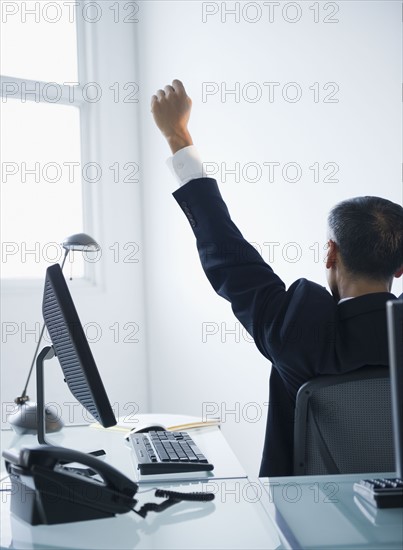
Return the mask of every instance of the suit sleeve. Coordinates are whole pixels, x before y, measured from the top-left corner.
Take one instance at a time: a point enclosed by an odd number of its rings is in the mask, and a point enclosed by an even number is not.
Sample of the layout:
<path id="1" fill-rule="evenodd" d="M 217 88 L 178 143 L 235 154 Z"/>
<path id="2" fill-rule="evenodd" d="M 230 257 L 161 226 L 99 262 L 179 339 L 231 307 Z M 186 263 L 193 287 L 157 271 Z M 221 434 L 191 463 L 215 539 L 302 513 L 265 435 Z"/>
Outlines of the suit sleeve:
<path id="1" fill-rule="evenodd" d="M 209 178 L 202 178 L 191 181 L 173 193 L 175 198 L 187 217 L 196 237 L 201 264 L 211 285 L 218 294 L 230 302 L 234 313 L 245 328 L 256 341 L 259 312 L 264 304 L 269 303 L 274 315 L 283 299 L 286 291 L 283 281 L 278 277 L 253 246 L 246 241 L 232 220 L 218 188 L 216 180 Z M 266 321 L 270 322 L 270 316 Z"/>

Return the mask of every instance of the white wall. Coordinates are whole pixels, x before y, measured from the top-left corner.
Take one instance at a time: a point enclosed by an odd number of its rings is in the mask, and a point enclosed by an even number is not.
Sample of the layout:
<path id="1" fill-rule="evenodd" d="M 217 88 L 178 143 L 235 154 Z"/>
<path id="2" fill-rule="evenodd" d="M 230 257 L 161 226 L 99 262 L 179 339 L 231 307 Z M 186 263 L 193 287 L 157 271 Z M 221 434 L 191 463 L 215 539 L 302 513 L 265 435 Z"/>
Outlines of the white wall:
<path id="1" fill-rule="evenodd" d="M 323 264 L 309 247 L 325 245 L 326 215 L 333 204 L 348 197 L 365 194 L 380 195 L 401 203 L 400 60 L 401 5 L 394 2 L 339 2 L 338 24 L 313 23 L 314 14 L 307 2 L 300 2 L 301 20 L 290 24 L 276 11 L 273 23 L 268 22 L 266 10 L 259 22 L 251 23 L 241 17 L 237 24 L 232 16 L 220 17 L 222 11 L 202 22 L 202 2 L 148 2 L 142 4 L 138 33 L 140 78 L 144 108 L 141 127 L 144 206 L 144 251 L 147 272 L 146 289 L 152 410 L 202 415 L 203 403 L 214 402 L 224 422 L 223 430 L 248 471 L 256 474 L 260 461 L 268 397 L 267 384 L 270 365 L 242 335 L 223 334 L 221 323 L 229 330 L 237 325 L 229 304 L 215 295 L 201 269 L 191 229 L 185 217 L 170 194 L 177 186 L 164 163 L 170 151 L 153 123 L 147 100 L 159 88 L 180 77 L 194 102 L 190 130 L 205 161 L 227 164 L 257 162 L 263 169 L 263 162 L 298 162 L 304 172 L 299 183 L 288 183 L 279 176 L 270 184 L 265 176 L 255 184 L 242 179 L 238 184 L 231 176 L 219 185 L 233 217 L 247 239 L 261 246 L 265 260 L 269 258 L 266 242 L 279 242 L 272 265 L 288 285 L 297 278 L 304 276 L 326 285 Z M 228 88 L 253 82 L 259 84 L 264 94 L 259 102 L 248 102 L 241 95 L 238 103 L 229 95 L 223 103 L 219 93 L 203 102 L 202 91 L 203 82 L 226 83 Z M 268 101 L 264 82 L 298 82 L 304 95 L 296 104 L 285 101 L 277 89 L 273 104 Z M 339 86 L 338 103 L 315 103 L 309 87 L 316 83 L 336 82 Z M 334 162 L 339 166 L 338 183 L 312 183 L 312 164 Z M 279 251 L 290 242 L 298 243 L 302 257 L 295 263 L 285 260 Z M 202 342 L 202 323 L 216 323 L 220 330 Z M 225 413 L 238 407 L 241 415 Z M 253 420 L 259 410 L 263 416 L 257 423 Z M 403 292 L 400 282 L 393 289 L 398 293 Z M 245 18 L 255 18 L 250 7 Z M 210 3 L 213 9 L 220 9 L 221 3 Z M 285 14 L 293 19 L 297 14 L 291 10 Z M 332 13 L 320 11 L 320 19 Z"/>

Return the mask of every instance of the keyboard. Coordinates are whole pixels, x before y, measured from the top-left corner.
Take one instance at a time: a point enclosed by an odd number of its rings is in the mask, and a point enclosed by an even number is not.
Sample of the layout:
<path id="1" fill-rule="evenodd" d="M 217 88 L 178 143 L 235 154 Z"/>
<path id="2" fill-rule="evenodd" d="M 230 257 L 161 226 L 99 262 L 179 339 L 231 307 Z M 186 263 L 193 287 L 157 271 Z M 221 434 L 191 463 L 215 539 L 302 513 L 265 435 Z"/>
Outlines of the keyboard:
<path id="1" fill-rule="evenodd" d="M 361 480 L 353 485 L 355 492 L 376 507 L 381 508 L 403 507 L 403 480 L 400 478 L 379 478 L 375 479 L 369 479 Z"/>
<path id="2" fill-rule="evenodd" d="M 138 471 L 143 475 L 174 473 L 182 473 L 198 471 L 211 471 L 214 467 L 207 459 L 187 432 L 158 431 L 143 433 L 129 434 L 128 439 L 136 455 Z"/>

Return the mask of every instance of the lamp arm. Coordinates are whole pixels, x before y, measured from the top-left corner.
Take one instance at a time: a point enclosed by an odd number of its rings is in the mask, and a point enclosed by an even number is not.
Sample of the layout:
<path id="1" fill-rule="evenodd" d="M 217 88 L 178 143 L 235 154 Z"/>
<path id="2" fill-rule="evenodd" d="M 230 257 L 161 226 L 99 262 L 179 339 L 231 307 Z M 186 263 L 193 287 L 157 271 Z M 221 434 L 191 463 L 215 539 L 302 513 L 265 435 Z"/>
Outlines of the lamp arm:
<path id="1" fill-rule="evenodd" d="M 15 401 L 18 404 L 22 404 L 26 402 L 29 398 L 26 394 L 28 384 L 30 379 L 37 355 L 43 336 L 45 328 L 45 324 L 44 323 L 39 337 L 39 338 L 34 354 L 28 375 L 25 386 L 21 395 L 21 396 L 16 398 Z"/>
<path id="2" fill-rule="evenodd" d="M 45 324 L 43 324 L 42 328 L 36 348 L 34 354 L 28 375 L 25 386 L 23 390 L 21 395 L 14 400 L 16 404 L 22 404 L 29 400 L 29 398 L 26 394 L 27 389 L 35 362 L 37 355 L 43 336 L 45 328 Z M 69 249 L 65 249 L 65 252 L 61 267 L 62 271 L 64 266 L 66 259 L 69 253 Z"/>

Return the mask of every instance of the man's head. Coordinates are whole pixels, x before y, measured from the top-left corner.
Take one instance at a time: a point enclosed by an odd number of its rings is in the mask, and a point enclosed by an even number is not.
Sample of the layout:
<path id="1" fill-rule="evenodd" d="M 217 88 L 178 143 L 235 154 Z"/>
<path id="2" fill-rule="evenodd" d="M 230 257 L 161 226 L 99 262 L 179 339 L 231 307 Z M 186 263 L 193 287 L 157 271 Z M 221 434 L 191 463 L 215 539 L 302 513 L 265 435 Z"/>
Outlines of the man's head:
<path id="1" fill-rule="evenodd" d="M 346 293 L 351 295 L 352 289 L 362 294 L 366 293 L 365 289 L 385 287 L 385 291 L 390 290 L 393 277 L 399 277 L 403 272 L 403 208 L 399 205 L 383 198 L 368 196 L 363 196 L 346 200 L 336 205 L 331 211 L 328 218 L 329 246 L 326 263 L 328 280 L 332 292 L 336 298 L 345 297 Z"/>

